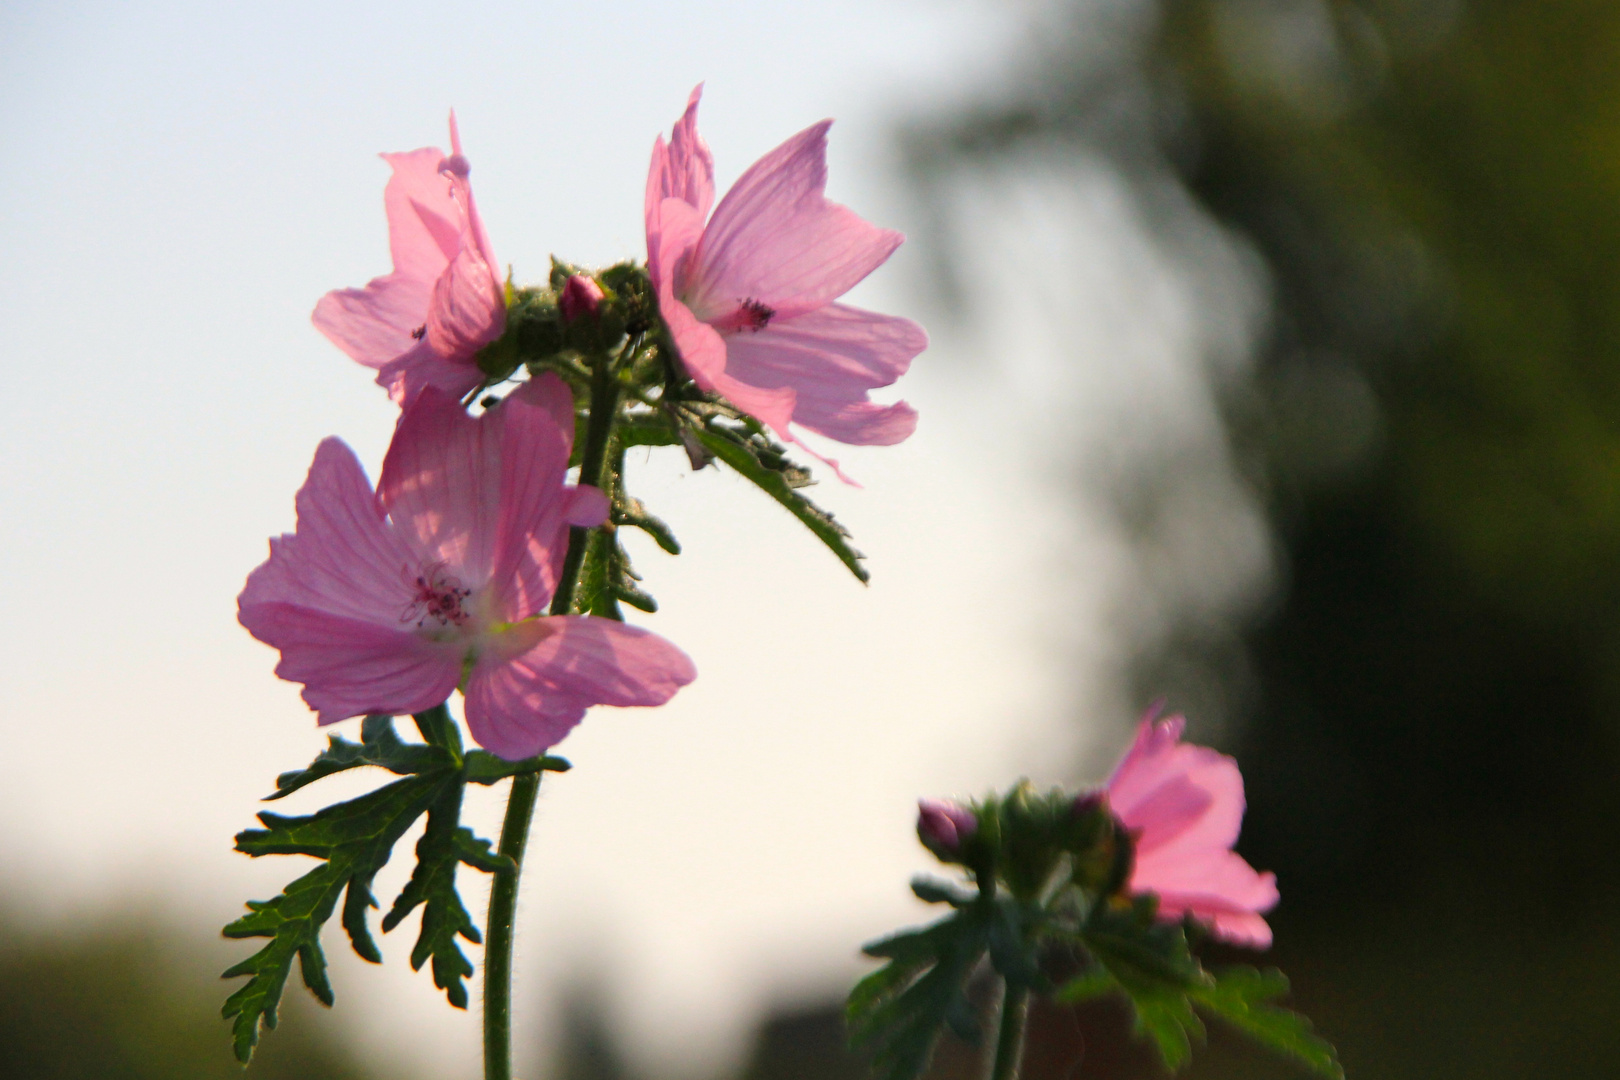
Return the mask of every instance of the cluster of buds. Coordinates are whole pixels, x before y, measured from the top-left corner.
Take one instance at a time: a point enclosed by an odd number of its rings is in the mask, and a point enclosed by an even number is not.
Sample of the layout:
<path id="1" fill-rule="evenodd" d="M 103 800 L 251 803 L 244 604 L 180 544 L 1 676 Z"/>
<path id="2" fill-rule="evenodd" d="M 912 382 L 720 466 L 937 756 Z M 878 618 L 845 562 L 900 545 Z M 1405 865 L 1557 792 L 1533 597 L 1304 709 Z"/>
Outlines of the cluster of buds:
<path id="1" fill-rule="evenodd" d="M 1128 879 L 1132 849 L 1128 832 L 1109 810 L 1105 797 L 1096 792 L 1076 795 L 1057 789 L 1041 793 L 1024 780 L 1005 794 L 965 803 L 920 799 L 917 832 L 922 844 L 943 862 L 964 866 L 981 884 L 994 879 L 1019 899 L 1035 901 L 1072 882 L 1090 892 L 1107 894 L 1119 891 Z"/>

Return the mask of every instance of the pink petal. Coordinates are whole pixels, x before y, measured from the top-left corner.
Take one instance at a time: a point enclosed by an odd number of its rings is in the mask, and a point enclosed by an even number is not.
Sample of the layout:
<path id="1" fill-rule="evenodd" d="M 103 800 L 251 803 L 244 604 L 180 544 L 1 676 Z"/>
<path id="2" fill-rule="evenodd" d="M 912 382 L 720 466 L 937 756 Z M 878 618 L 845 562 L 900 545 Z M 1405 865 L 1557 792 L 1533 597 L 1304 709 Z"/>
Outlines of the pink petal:
<path id="1" fill-rule="evenodd" d="M 501 448 L 496 415 L 475 419 L 466 414 L 456 399 L 431 387 L 422 391 L 406 406 L 384 461 L 378 495 L 397 529 L 411 545 L 423 565 L 440 563 L 465 586 L 477 590 L 489 582 L 493 573 L 501 489 Z"/>
<path id="2" fill-rule="evenodd" d="M 475 668 L 466 686 L 466 718 L 473 738 L 488 750 L 510 760 L 538 754 L 564 738 L 591 705 L 649 706 L 662 704 L 696 676 L 691 661 L 677 647 L 647 631 L 610 620 L 585 615 L 537 619 L 544 634 L 533 648 L 509 660 L 487 655 Z"/>
<path id="3" fill-rule="evenodd" d="M 887 259 L 903 240 L 901 233 L 876 227 L 846 208 L 826 200 L 825 136 L 831 121 L 824 121 L 793 137 L 755 163 L 724 196 L 706 228 L 680 295 L 699 317 L 709 322 L 730 312 L 747 299 L 763 303 L 782 320 L 804 314 L 842 295 Z"/>
<path id="4" fill-rule="evenodd" d="M 478 372 L 472 358 L 476 352 L 501 336 L 504 329 L 505 307 L 504 284 L 474 243 L 469 229 L 467 243 L 436 282 L 424 325 L 426 341 L 440 357 L 462 359 L 473 374 Z"/>
<path id="5" fill-rule="evenodd" d="M 1279 899 L 1273 874 L 1257 872 L 1231 848 L 1239 833 L 1244 807 L 1242 778 L 1235 761 L 1211 749 L 1179 742 L 1185 721 L 1178 716 L 1156 721 L 1151 710 L 1140 725 L 1133 743 L 1107 784 L 1107 797 L 1115 813 L 1136 839 L 1136 858 L 1128 888 L 1133 893 L 1156 893 L 1162 915 L 1171 919 L 1191 915 L 1211 924 L 1215 933 L 1229 941 L 1262 947 L 1270 943 L 1270 929 L 1257 913 L 1272 908 Z"/>
<path id="6" fill-rule="evenodd" d="M 271 557 L 251 574 L 239 599 L 239 621 L 258 639 L 282 651 L 277 675 L 306 685 L 303 695 L 324 724 L 368 712 L 412 712 L 427 708 L 445 699 L 460 677 L 459 656 L 408 631 L 402 615 L 411 597 L 407 574 L 415 568 L 415 555 L 386 523 L 354 453 L 338 439 L 327 439 L 319 446 L 308 478 L 297 496 L 298 530 L 271 541 Z"/>
<path id="7" fill-rule="evenodd" d="M 424 389 L 430 386 L 459 401 L 484 381 L 483 373 L 476 365 L 465 360 L 448 360 L 443 358 L 424 340 L 414 349 L 380 367 L 376 382 L 387 390 L 391 399 L 403 406 Z"/>
<path id="8" fill-rule="evenodd" d="M 830 304 L 794 319 L 774 320 L 757 332 L 743 330 L 726 338 L 726 373 L 739 381 L 763 388 L 792 387 L 796 394 L 792 422 L 848 444 L 889 445 L 903 441 L 915 429 L 916 413 L 905 403 L 884 406 L 869 402 L 867 391 L 894 383 L 927 344 L 926 332 L 911 320 L 873 313 L 839 304 Z"/>
<path id="9" fill-rule="evenodd" d="M 410 599 L 409 576 L 417 571 L 417 556 L 385 520 L 362 468 L 351 449 L 339 439 L 329 437 L 318 446 L 308 477 L 296 496 L 297 532 L 271 541 L 271 557 L 251 574 L 238 601 L 243 609 L 266 603 L 289 603 L 349 618 L 398 628 L 401 612 Z"/>
<path id="10" fill-rule="evenodd" d="M 284 679 L 306 684 L 301 696 L 317 714 L 321 725 L 372 713 L 401 714 L 421 712 L 446 700 L 459 682 L 462 665 L 457 649 L 431 642 L 411 632 L 285 603 L 243 605 L 238 617 L 254 636 L 282 652 L 275 674 Z"/>
<path id="11" fill-rule="evenodd" d="M 503 618 L 512 622 L 543 613 L 555 590 L 568 544 L 569 526 L 601 509 L 603 513 L 589 522 L 597 525 L 606 515 L 606 501 L 599 491 L 590 497 L 565 484 L 574 431 L 574 406 L 572 393 L 555 374 L 546 373 L 530 380 L 476 422 L 489 427 L 498 444 L 500 493 L 493 580 L 500 591 L 499 608 Z"/>
<path id="12" fill-rule="evenodd" d="M 442 170 L 448 160 L 438 148 L 425 148 L 407 153 L 383 155 L 394 171 L 384 193 L 394 272 L 371 281 L 365 288 L 336 290 L 321 298 L 312 317 L 317 328 L 355 360 L 380 371 L 378 380 L 401 405 L 423 386 L 435 385 L 453 394 L 464 394 L 482 381 L 472 356 L 479 348 L 498 337 L 504 328 L 504 286 L 465 177 Z M 452 144 L 459 156 L 459 138 L 451 115 Z"/>
<path id="13" fill-rule="evenodd" d="M 674 127 L 670 142 L 666 145 L 661 136 L 656 140 L 646 190 L 644 210 L 648 242 L 649 264 L 656 261 L 662 235 L 660 208 L 664 199 L 674 198 L 684 202 L 693 208 L 700 223 L 706 218 L 712 206 L 714 194 L 712 153 L 696 130 L 696 115 L 703 87 L 700 83 L 691 93 L 685 113 Z"/>

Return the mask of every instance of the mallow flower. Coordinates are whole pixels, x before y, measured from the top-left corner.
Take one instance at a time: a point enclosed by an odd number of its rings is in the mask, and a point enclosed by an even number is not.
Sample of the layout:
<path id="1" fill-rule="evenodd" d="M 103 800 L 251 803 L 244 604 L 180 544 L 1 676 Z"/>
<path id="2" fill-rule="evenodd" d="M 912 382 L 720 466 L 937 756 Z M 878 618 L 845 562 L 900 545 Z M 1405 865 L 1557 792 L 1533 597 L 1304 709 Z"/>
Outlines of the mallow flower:
<path id="1" fill-rule="evenodd" d="M 477 211 L 469 180 L 470 167 L 462 151 L 453 112 L 450 118 L 451 154 L 435 148 L 381 155 L 394 171 L 383 193 L 394 272 L 372 280 L 362 289 L 340 289 L 325 294 L 311 316 L 316 327 L 354 360 L 379 372 L 377 380 L 401 406 L 424 386 L 435 386 L 453 396 L 464 396 L 483 380 L 475 358 L 481 348 L 500 337 L 505 327 L 505 287 L 487 234 Z"/>
<path id="2" fill-rule="evenodd" d="M 702 389 L 719 393 L 793 442 L 790 423 L 844 443 L 888 445 L 905 440 L 915 428 L 916 412 L 903 402 L 883 406 L 869 400 L 868 390 L 892 384 L 927 345 L 927 334 L 914 322 L 837 303 L 837 299 L 885 261 L 904 239 L 900 233 L 872 225 L 848 209 L 825 199 L 827 120 L 792 137 L 748 168 L 714 209 L 713 156 L 695 128 L 701 86 L 695 90 L 667 145 L 660 135 L 655 144 L 645 197 L 648 266 L 661 311 L 687 372 Z"/>
<path id="3" fill-rule="evenodd" d="M 600 617 L 544 615 L 558 582 L 570 525 L 593 526 L 605 519 L 609 505 L 600 490 L 565 483 L 574 426 L 571 394 L 552 374 L 536 378 L 475 419 L 452 396 L 429 385 L 406 406 L 387 454 L 375 494 L 352 450 L 336 437 L 322 441 L 297 499 L 297 531 L 270 540 L 270 558 L 250 575 L 239 599 L 239 620 L 255 637 L 281 651 L 278 676 L 304 685 L 303 696 L 323 725 L 358 715 L 418 713 L 445 701 L 460 685 L 470 734 L 480 745 L 507 759 L 527 758 L 560 741 L 591 705 L 646 706 L 662 704 L 696 676 L 692 663 L 678 648 L 650 632 Z"/>
<path id="4" fill-rule="evenodd" d="M 1273 934 L 1261 914 L 1276 905 L 1279 895 L 1273 873 L 1259 873 L 1231 849 L 1238 836 L 1245 807 L 1243 783 L 1236 761 L 1211 749 L 1179 742 L 1186 721 L 1179 715 L 1159 720 L 1152 710 L 1141 722 L 1133 743 L 1108 780 L 1105 791 L 1110 808 L 1135 839 L 1135 861 L 1127 889 L 1132 894 L 1156 893 L 1161 916 L 1178 920 L 1188 915 L 1208 925 L 1216 937 L 1237 944 L 1263 949 L 1271 944 Z"/>

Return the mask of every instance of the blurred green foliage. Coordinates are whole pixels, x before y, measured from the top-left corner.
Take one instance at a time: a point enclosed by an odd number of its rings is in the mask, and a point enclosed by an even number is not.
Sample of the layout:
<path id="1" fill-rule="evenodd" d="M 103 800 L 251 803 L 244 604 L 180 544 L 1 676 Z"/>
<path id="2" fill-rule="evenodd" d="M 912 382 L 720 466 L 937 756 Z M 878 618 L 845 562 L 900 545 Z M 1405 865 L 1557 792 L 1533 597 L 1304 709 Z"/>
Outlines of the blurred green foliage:
<path id="1" fill-rule="evenodd" d="M 8 918 L 0 932 L 0 1078 L 7 1080 L 215 1080 L 366 1080 L 381 1074 L 361 1068 L 354 1056 L 328 1039 L 329 1027 L 311 1023 L 313 1007 L 303 999 L 290 1004 L 287 1021 L 246 1071 L 230 1055 L 228 1025 L 219 1018 L 218 950 L 183 948 L 180 936 L 153 936 L 152 927 L 162 923 L 148 912 L 130 912 L 92 928 L 47 932 Z"/>
<path id="2" fill-rule="evenodd" d="M 1150 219 L 1167 180 L 1261 257 L 1271 298 L 1270 323 L 1248 373 L 1224 388 L 1223 412 L 1241 470 L 1274 523 L 1283 567 L 1276 594 L 1222 629 L 1196 625 L 1139 664 L 1140 683 L 1178 703 L 1209 697 L 1240 703 L 1233 748 L 1249 780 L 1244 852 L 1280 876 L 1277 963 L 1294 977 L 1298 1003 L 1339 1046 L 1351 1077 L 1611 1077 L 1620 1071 L 1620 712 L 1620 4 L 1584 0 L 1167 0 L 1159 6 L 1073 1 L 1052 11 L 1020 69 L 1022 83 L 954 116 L 917 124 L 910 144 L 921 176 L 965 166 L 1023 169 L 1102 148 L 1138 186 Z M 1200 1075 L 1281 1075 L 1216 1056 Z"/>

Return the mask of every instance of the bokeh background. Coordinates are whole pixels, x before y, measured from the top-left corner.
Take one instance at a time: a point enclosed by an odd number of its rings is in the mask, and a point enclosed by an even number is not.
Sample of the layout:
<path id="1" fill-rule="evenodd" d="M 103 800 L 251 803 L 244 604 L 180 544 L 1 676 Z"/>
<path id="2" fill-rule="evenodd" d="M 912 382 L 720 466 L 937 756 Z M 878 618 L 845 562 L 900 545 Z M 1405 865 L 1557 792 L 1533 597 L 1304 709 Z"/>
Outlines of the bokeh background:
<path id="1" fill-rule="evenodd" d="M 535 1080 L 856 1080 L 833 1006 L 862 969 L 857 943 L 927 915 L 904 885 L 927 861 L 910 836 L 915 796 L 1101 777 L 1142 705 L 1161 695 L 1243 764 L 1251 803 L 1241 849 L 1282 884 L 1273 957 L 1356 1078 L 1612 1077 L 1620 1068 L 1620 723 L 1620 8 L 1594 0 L 1077 0 L 1019 5 L 911 0 L 652 4 L 13 3 L 0 8 L 0 316 L 9 418 L 0 428 L 0 548 L 14 597 L 0 628 L 6 779 L 0 786 L 0 1077 L 229 1077 L 220 970 L 243 952 L 216 929 L 298 872 L 296 859 L 247 860 L 228 846 L 278 772 L 308 760 L 325 741 L 265 650 L 234 625 L 233 596 L 279 530 L 318 438 L 341 433 L 375 469 L 394 416 L 378 389 L 307 324 L 316 297 L 387 271 L 378 152 L 444 143 L 444 112 L 455 106 L 497 256 L 538 280 L 550 253 L 585 264 L 641 255 L 640 195 L 650 143 L 706 79 L 702 124 L 724 184 L 791 132 L 833 114 L 831 195 L 912 239 L 853 299 L 923 320 L 936 342 L 898 389 L 923 415 L 918 435 L 901 447 L 838 453 L 864 488 L 818 487 L 871 559 L 867 589 L 754 491 L 668 454 L 637 461 L 631 483 L 686 544 L 681 557 L 635 552 L 663 612 L 644 620 L 693 654 L 702 677 L 665 710 L 596 713 L 559 748 L 577 767 L 544 791 L 519 920 L 520 1073 Z M 295 991 L 248 1077 L 475 1078 L 478 1028 L 408 970 L 409 926 L 371 969 L 331 942 L 338 1007 L 321 1011 Z M 1115 1012 L 1043 1017 L 1031 1079 L 1105 1077 L 1156 1075 Z M 1291 1072 L 1216 1035 L 1192 1076 L 1282 1078 Z M 306 794 L 305 810 L 365 785 L 345 776 Z M 493 798 L 470 808 L 486 836 L 499 826 Z M 954 1047 L 941 1075 L 971 1076 L 970 1054 Z"/>

